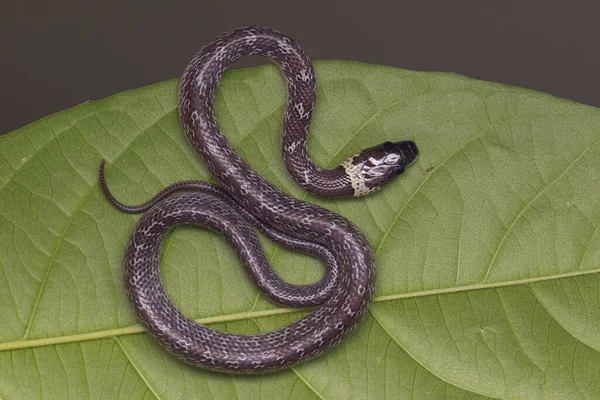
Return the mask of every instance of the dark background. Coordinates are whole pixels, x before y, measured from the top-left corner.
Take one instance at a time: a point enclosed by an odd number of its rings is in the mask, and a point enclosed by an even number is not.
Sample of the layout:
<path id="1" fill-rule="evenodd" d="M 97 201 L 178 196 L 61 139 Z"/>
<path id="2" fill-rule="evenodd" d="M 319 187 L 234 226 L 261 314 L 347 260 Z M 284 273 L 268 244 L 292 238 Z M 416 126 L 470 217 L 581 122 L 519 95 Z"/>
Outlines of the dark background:
<path id="1" fill-rule="evenodd" d="M 9 132 L 44 116 L 86 101 L 180 76 L 187 62 L 208 41 L 221 32 L 247 24 L 269 25 L 287 33 L 299 41 L 313 59 L 345 59 L 422 70 L 450 71 L 485 80 L 497 81 L 543 91 L 591 105 L 600 105 L 597 78 L 600 68 L 600 1 L 528 0 L 475 0 L 377 1 L 373 0 L 219 1 L 133 1 L 33 0 L 28 2 L 6 2 L 0 8 L 0 76 L 1 84 L 0 134 Z M 266 62 L 260 59 L 241 62 L 240 67 Z"/>

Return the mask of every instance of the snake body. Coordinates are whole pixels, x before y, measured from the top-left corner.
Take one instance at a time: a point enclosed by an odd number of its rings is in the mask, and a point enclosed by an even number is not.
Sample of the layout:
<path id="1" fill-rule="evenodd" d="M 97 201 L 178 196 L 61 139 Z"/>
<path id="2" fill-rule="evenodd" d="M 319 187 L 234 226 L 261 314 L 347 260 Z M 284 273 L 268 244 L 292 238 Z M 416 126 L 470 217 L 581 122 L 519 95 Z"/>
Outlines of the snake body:
<path id="1" fill-rule="evenodd" d="M 245 27 L 221 35 L 205 46 L 192 60 L 183 73 L 179 91 L 179 113 L 187 138 L 221 186 L 195 181 L 185 181 L 167 187 L 146 204 L 139 206 L 126 206 L 118 202 L 109 191 L 104 180 L 104 163 L 100 164 L 100 178 L 104 193 L 114 206 L 126 212 L 145 212 L 135 228 L 126 252 L 125 267 L 126 290 L 134 311 L 144 327 L 164 347 L 189 364 L 219 371 L 239 373 L 257 373 L 279 370 L 314 357 L 341 341 L 363 318 L 373 297 L 375 277 L 375 258 L 367 239 L 354 224 L 341 216 L 318 206 L 293 198 L 268 182 L 247 164 L 229 142 L 220 129 L 214 115 L 215 92 L 223 72 L 233 63 L 243 57 L 254 55 L 265 56 L 277 64 L 283 73 L 287 84 L 288 98 L 284 116 L 282 144 L 285 163 L 290 173 L 301 186 L 317 195 L 332 196 L 362 195 L 375 191 L 400 173 L 417 158 L 417 146 L 411 141 L 389 142 L 364 150 L 333 169 L 322 169 L 308 157 L 307 136 L 316 97 L 316 80 L 312 65 L 307 55 L 295 41 L 278 31 L 262 27 Z M 284 327 L 263 334 L 246 335 L 221 332 L 199 324 L 183 315 L 167 296 L 161 280 L 159 263 L 162 241 L 169 230 L 180 224 L 194 224 L 216 230 L 232 244 L 252 280 L 260 290 L 275 302 L 290 306 L 320 306 L 308 315 Z M 266 258 L 257 236 L 249 222 L 280 244 L 316 255 L 324 261 L 326 269 L 323 279 L 311 285 L 296 285 L 285 282 L 275 273 Z"/>

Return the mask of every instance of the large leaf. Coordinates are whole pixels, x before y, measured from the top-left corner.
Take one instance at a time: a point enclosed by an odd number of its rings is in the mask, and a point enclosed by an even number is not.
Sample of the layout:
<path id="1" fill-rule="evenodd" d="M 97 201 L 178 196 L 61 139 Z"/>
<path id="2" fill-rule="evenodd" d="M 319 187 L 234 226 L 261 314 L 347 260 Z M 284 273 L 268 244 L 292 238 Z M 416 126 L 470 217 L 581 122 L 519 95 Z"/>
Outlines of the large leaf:
<path id="1" fill-rule="evenodd" d="M 319 84 L 318 104 L 310 136 L 310 152 L 319 164 L 333 166 L 361 148 L 387 140 L 414 139 L 422 152 L 419 160 L 401 179 L 368 198 L 325 200 L 304 193 L 286 173 L 280 152 L 280 130 L 285 98 L 284 82 L 276 67 L 268 66 L 227 73 L 218 93 L 217 110 L 223 129 L 250 163 L 278 186 L 293 195 L 338 211 L 359 225 L 376 249 L 379 275 L 376 301 L 359 329 L 340 346 L 316 360 L 278 374 L 250 377 L 221 375 L 190 367 L 167 354 L 139 327 L 124 294 L 122 275 L 123 250 L 138 216 L 128 216 L 113 210 L 102 197 L 95 177 L 99 160 L 106 157 L 109 183 L 118 197 L 129 204 L 143 201 L 165 185 L 183 179 L 212 179 L 182 135 L 176 107 L 177 80 L 117 95 L 59 113 L 0 138 L 0 398 L 235 398 L 499 398 L 598 398 L 600 394 L 600 166 L 600 110 L 528 90 L 442 73 L 425 73 L 347 62 L 322 62 L 317 65 Z M 301 316 L 297 310 L 279 308 L 265 300 L 248 281 L 228 244 L 215 234 L 184 226 L 168 236 L 163 257 L 163 274 L 167 290 L 185 314 L 218 328 L 236 332 L 258 332 L 281 326 Z M 283 277 L 298 283 L 316 280 L 321 272 L 316 261 L 265 242 L 270 257 Z"/>

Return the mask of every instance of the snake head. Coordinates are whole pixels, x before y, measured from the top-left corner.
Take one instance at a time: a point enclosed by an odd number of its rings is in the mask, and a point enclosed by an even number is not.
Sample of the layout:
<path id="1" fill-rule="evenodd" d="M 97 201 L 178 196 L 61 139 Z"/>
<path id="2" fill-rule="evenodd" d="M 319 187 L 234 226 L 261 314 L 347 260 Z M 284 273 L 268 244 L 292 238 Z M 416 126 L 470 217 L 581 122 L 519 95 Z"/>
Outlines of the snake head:
<path id="1" fill-rule="evenodd" d="M 400 174 L 415 161 L 419 153 L 417 146 L 413 141 L 401 141 L 399 142 L 386 142 L 370 148 L 365 149 L 347 160 L 342 165 L 350 179 L 354 192 L 354 196 L 362 196 L 378 190 L 395 177 Z"/>

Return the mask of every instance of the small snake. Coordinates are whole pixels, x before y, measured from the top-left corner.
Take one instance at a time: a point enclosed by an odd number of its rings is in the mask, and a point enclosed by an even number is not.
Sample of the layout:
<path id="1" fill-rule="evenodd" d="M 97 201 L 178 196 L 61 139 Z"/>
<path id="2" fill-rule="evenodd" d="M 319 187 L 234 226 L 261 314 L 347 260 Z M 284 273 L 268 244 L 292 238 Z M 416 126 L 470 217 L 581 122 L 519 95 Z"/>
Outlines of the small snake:
<path id="1" fill-rule="evenodd" d="M 339 342 L 356 327 L 365 314 L 373 297 L 375 277 L 375 257 L 367 240 L 355 225 L 338 214 L 290 196 L 268 182 L 246 163 L 222 133 L 214 116 L 214 101 L 216 89 L 224 71 L 239 58 L 254 55 L 265 56 L 277 64 L 285 76 L 288 97 L 283 124 L 282 148 L 287 168 L 296 181 L 309 192 L 324 196 L 360 196 L 373 192 L 404 171 L 419 155 L 413 141 L 388 142 L 363 150 L 334 169 L 323 169 L 310 160 L 307 149 L 307 136 L 316 96 L 316 79 L 310 59 L 295 41 L 278 31 L 263 27 L 244 27 L 221 35 L 205 46 L 192 60 L 185 70 L 179 88 L 179 113 L 187 138 L 221 186 L 199 181 L 183 181 L 165 188 L 147 203 L 137 206 L 126 206 L 113 197 L 104 180 L 104 159 L 99 171 L 101 185 L 106 198 L 119 210 L 130 213 L 145 212 L 133 231 L 125 256 L 125 279 L 126 291 L 136 315 L 144 327 L 162 346 L 189 364 L 213 370 L 236 373 L 258 373 L 279 370 L 313 358 Z M 216 230 L 231 243 L 251 279 L 261 292 L 279 304 L 296 307 L 319 306 L 308 315 L 284 327 L 264 333 L 252 335 L 226 333 L 201 325 L 182 314 L 166 294 L 160 275 L 159 263 L 162 243 L 168 231 L 180 224 L 194 224 Z M 250 223 L 278 243 L 319 257 L 325 263 L 325 274 L 319 282 L 306 285 L 294 285 L 282 280 L 268 262 L 256 233 Z"/>

